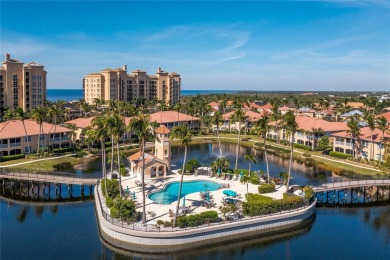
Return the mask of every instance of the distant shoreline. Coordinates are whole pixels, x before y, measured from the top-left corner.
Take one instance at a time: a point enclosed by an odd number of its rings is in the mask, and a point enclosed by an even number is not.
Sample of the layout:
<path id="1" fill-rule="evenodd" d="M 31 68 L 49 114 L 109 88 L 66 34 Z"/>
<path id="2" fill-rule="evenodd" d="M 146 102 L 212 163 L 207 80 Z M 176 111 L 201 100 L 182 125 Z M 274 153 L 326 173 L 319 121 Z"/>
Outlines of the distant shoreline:
<path id="1" fill-rule="evenodd" d="M 267 94 L 290 94 L 313 93 L 317 93 L 323 95 L 329 95 L 339 93 L 354 95 L 363 94 L 371 94 L 373 93 L 378 95 L 383 94 L 390 93 L 385 91 L 364 91 L 366 92 L 358 91 L 293 91 L 279 90 L 275 91 L 271 90 L 181 90 L 181 95 L 184 96 L 202 95 L 213 94 Z M 62 100 L 69 101 L 78 100 L 83 97 L 83 89 L 47 89 L 47 99 L 51 101 Z"/>

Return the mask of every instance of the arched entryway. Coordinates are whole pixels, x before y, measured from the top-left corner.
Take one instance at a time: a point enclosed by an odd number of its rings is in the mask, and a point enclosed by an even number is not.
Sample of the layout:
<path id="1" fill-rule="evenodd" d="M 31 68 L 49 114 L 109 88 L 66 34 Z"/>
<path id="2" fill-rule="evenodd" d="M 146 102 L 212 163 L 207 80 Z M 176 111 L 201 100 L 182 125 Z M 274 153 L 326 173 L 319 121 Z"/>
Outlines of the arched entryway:
<path id="1" fill-rule="evenodd" d="M 150 175 L 151 173 L 151 178 L 156 177 L 157 173 L 157 169 L 154 165 L 152 168 L 151 166 Z"/>
<path id="2" fill-rule="evenodd" d="M 160 167 L 159 165 L 158 172 L 159 177 L 160 176 L 164 176 L 164 172 L 165 168 L 162 164 Z"/>

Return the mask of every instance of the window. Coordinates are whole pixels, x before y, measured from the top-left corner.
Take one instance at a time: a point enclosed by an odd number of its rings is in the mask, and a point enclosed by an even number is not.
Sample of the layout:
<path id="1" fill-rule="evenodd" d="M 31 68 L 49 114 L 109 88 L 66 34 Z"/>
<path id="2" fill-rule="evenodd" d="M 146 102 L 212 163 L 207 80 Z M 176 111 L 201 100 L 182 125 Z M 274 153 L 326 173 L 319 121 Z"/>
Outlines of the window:
<path id="1" fill-rule="evenodd" d="M 164 152 L 165 156 L 169 155 L 168 154 L 168 151 L 166 149 Z"/>
<path id="2" fill-rule="evenodd" d="M 27 141 L 30 142 L 31 140 L 31 136 L 28 136 L 26 137 L 25 138 L 26 143 Z"/>

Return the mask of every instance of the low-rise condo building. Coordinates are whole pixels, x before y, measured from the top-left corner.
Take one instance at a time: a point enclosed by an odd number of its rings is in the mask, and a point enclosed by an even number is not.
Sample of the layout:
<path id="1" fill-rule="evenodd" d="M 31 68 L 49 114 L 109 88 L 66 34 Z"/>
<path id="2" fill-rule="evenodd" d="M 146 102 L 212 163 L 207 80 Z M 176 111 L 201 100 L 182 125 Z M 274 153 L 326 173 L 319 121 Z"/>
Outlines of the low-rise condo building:
<path id="1" fill-rule="evenodd" d="M 61 126 L 51 124 L 44 122 L 40 132 L 40 125 L 32 120 L 11 120 L 0 123 L 0 156 L 34 153 L 38 150 L 38 139 L 41 150 L 47 147 L 59 148 L 70 147 L 71 145 L 71 136 L 72 130 Z"/>
<path id="2" fill-rule="evenodd" d="M 11 55 L 7 53 L 2 66 L 0 66 L 0 116 L 1 116 L 3 109 L 7 106 L 11 108 L 15 108 L 20 107 L 26 110 L 39 106 L 43 106 L 46 99 L 46 76 L 47 72 L 44 70 L 44 66 L 36 62 L 25 64 L 23 62 L 16 59 L 11 59 Z"/>
<path id="3" fill-rule="evenodd" d="M 298 125 L 298 130 L 295 134 L 293 139 L 294 143 L 306 145 L 315 148 L 317 145 L 318 141 L 322 136 L 326 136 L 330 137 L 334 133 L 343 131 L 347 131 L 349 129 L 345 123 L 339 122 L 331 122 L 319 119 L 313 117 L 303 116 L 296 116 L 295 120 Z M 280 122 L 273 121 L 269 123 L 270 128 L 267 134 L 268 138 L 283 140 L 288 141 L 288 136 L 286 131 L 280 127 Z"/>
<path id="4" fill-rule="evenodd" d="M 155 98 L 162 101 L 176 103 L 180 100 L 181 81 L 180 74 L 173 72 L 166 72 L 159 68 L 155 75 L 148 75 L 145 71 L 139 70 L 132 71 L 129 75 L 127 72 L 127 67 L 125 64 L 122 68 L 110 69 L 112 68 L 105 69 L 100 72 L 96 73 L 87 74 L 83 80 L 84 98 L 88 104 L 93 104 L 94 99 L 101 99 L 106 101 L 111 100 L 132 101 L 133 99 L 144 98 L 148 100 Z"/>
<path id="5" fill-rule="evenodd" d="M 384 153 L 384 147 L 383 142 L 388 142 L 390 139 L 390 135 L 385 131 L 384 135 L 379 129 L 375 129 L 372 133 L 372 139 L 371 136 L 371 130 L 367 127 L 365 127 L 360 129 L 361 134 L 358 138 L 354 139 L 349 131 L 345 131 L 332 134 L 332 137 L 334 137 L 333 147 L 333 151 L 339 152 L 352 155 L 355 153 L 357 158 L 364 158 L 370 160 L 382 160 Z"/>
<path id="6" fill-rule="evenodd" d="M 262 118 L 265 112 L 261 113 L 259 113 L 249 110 L 243 110 L 244 114 L 245 114 L 245 118 L 244 122 L 239 123 L 234 120 L 232 120 L 232 118 L 235 112 L 233 111 L 227 113 L 222 115 L 223 120 L 224 120 L 220 126 L 219 125 L 219 130 L 226 131 L 224 130 L 234 131 L 238 131 L 241 127 L 241 131 L 244 127 L 248 130 L 252 127 L 253 123 L 257 121 Z M 213 124 L 213 131 L 217 131 L 217 126 Z"/>

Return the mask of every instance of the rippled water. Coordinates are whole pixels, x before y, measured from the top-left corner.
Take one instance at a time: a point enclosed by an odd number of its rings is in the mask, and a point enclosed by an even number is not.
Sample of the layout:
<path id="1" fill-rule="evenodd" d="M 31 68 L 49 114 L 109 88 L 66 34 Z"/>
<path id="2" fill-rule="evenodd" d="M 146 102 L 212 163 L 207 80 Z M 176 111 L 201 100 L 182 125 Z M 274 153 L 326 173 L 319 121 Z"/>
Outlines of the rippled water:
<path id="1" fill-rule="evenodd" d="M 172 254 L 154 255 L 140 254 L 117 249 L 100 238 L 96 221 L 93 202 L 85 202 L 67 205 L 36 206 L 28 203 L 22 204 L 0 200 L 0 259 L 147 259 L 288 259 L 390 259 L 390 206 L 359 208 L 318 208 L 315 221 L 305 227 L 286 233 L 267 238 L 262 237 L 213 246 L 205 246 L 200 249 Z M 295 182 L 302 182 L 333 175 L 328 171 L 296 162 L 293 166 L 293 174 Z M 189 159 L 196 157 L 200 158 L 202 163 L 206 164 L 217 157 L 217 149 L 211 145 L 197 145 L 190 148 Z M 270 160 L 271 174 L 276 176 L 280 171 L 287 171 L 287 160 L 271 155 Z M 234 167 L 235 145 L 224 145 L 224 150 Z M 179 165 L 183 155 L 179 149 L 173 148 L 173 160 L 175 165 Z M 258 163 L 252 165 L 252 169 L 266 169 L 260 153 L 257 159 Z M 247 168 L 247 163 L 240 160 L 239 165 L 243 168 Z M 242 153 L 246 152 L 248 148 L 242 148 Z"/>

